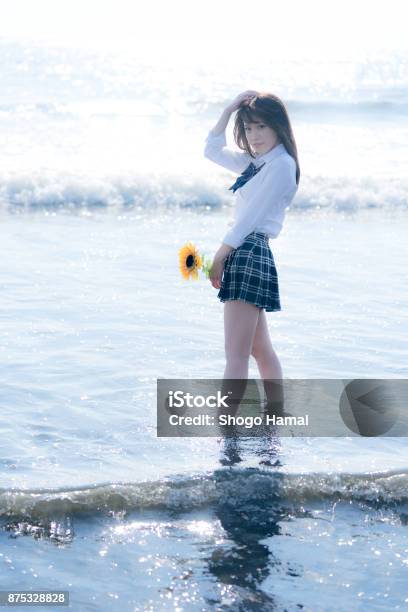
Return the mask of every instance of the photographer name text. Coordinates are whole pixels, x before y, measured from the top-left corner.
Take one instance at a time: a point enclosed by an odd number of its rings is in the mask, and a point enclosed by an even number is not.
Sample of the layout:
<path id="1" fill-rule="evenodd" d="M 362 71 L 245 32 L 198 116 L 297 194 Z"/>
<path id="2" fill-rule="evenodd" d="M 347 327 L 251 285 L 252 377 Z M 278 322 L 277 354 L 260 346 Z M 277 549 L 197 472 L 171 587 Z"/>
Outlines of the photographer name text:
<path id="1" fill-rule="evenodd" d="M 204 414 L 200 414 L 193 416 L 170 415 L 169 419 L 170 426 L 196 426 L 200 427 L 217 426 L 231 426 L 244 427 L 248 429 L 264 425 L 271 426 L 302 426 L 307 427 L 309 424 L 309 414 L 298 416 L 282 416 L 272 415 L 246 416 L 223 414 L 215 416 Z"/>

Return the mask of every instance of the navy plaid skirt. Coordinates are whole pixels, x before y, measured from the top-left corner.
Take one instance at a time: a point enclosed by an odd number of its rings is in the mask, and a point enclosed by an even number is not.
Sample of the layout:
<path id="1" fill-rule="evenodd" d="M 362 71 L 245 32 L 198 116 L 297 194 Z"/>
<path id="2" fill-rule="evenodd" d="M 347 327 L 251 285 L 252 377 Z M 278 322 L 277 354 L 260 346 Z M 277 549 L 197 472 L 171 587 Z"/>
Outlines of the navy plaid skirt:
<path id="1" fill-rule="evenodd" d="M 240 246 L 229 253 L 225 262 L 221 286 L 217 296 L 221 302 L 232 300 L 242 300 L 253 304 L 268 311 L 281 311 L 277 271 L 272 252 L 269 246 L 268 235 L 261 232 L 251 232 Z"/>

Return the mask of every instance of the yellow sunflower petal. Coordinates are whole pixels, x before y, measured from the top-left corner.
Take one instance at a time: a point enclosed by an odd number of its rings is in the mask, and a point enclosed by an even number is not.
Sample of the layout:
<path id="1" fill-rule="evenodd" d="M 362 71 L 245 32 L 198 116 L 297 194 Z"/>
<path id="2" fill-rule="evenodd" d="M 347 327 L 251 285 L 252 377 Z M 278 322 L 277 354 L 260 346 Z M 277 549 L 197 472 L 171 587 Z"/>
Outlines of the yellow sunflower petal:
<path id="1" fill-rule="evenodd" d="M 198 271 L 202 266 L 202 259 L 200 255 L 198 250 L 193 243 L 189 242 L 179 249 L 179 268 L 182 275 L 184 279 L 188 280 L 190 278 L 198 279 Z"/>

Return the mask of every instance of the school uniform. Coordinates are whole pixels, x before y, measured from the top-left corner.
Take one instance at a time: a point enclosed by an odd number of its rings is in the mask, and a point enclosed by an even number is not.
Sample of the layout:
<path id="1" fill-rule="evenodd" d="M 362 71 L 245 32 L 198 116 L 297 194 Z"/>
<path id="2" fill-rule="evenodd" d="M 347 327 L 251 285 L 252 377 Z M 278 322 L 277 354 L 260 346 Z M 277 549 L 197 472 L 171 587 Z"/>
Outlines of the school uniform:
<path id="1" fill-rule="evenodd" d="M 292 201 L 297 191 L 296 174 L 296 162 L 289 154 L 282 143 L 276 146 L 270 151 L 254 158 L 244 151 L 235 151 L 227 147 L 225 131 L 215 137 L 210 130 L 205 142 L 204 156 L 210 160 L 227 169 L 242 174 L 230 188 L 236 195 L 233 219 L 230 223 L 230 227 L 221 242 L 233 247 L 225 262 L 221 286 L 217 297 L 223 302 L 237 299 L 252 303 L 268 311 L 281 311 L 278 276 L 272 252 L 268 241 L 277 237 L 282 229 L 286 209 Z"/>

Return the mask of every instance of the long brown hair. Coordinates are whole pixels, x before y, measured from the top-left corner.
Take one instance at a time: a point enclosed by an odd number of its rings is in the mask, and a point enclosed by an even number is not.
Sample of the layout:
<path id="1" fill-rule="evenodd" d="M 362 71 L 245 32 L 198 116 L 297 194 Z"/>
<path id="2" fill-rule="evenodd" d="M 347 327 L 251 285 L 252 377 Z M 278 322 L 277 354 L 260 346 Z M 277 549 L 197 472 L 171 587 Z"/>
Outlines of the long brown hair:
<path id="1" fill-rule="evenodd" d="M 273 129 L 276 133 L 279 141 L 283 143 L 288 154 L 292 156 L 296 163 L 296 183 L 299 184 L 300 174 L 300 169 L 298 159 L 297 148 L 287 110 L 281 99 L 275 95 L 268 93 L 258 93 L 248 102 L 244 102 L 239 108 L 235 116 L 234 133 L 234 139 L 240 149 L 244 150 L 253 157 L 246 135 L 243 122 L 247 123 L 260 120 Z"/>

